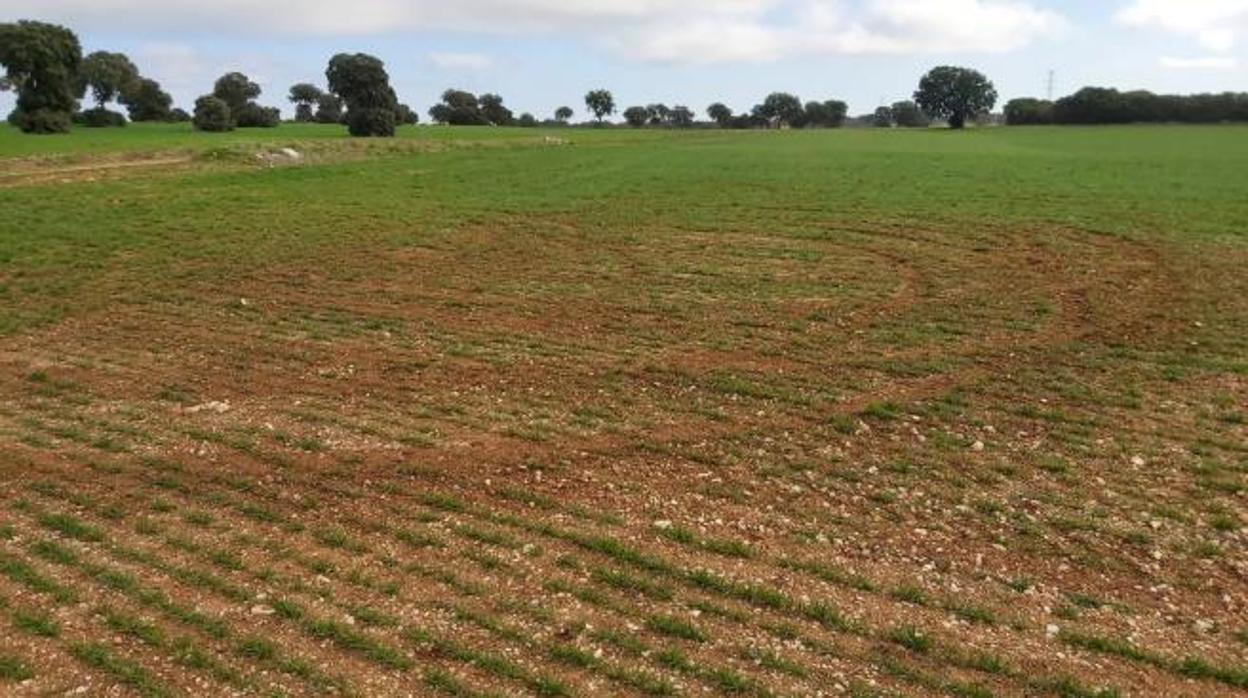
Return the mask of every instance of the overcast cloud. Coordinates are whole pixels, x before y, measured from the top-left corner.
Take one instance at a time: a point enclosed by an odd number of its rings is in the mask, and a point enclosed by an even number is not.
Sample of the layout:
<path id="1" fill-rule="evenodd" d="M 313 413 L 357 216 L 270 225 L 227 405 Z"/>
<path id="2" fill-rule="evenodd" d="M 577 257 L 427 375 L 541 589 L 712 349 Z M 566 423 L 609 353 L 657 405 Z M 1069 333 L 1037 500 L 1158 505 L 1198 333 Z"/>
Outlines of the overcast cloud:
<path id="1" fill-rule="evenodd" d="M 1141 27 L 1150 27 L 1194 38 L 1206 49 L 1223 53 L 1229 52 L 1248 35 L 1248 0 L 1185 0 L 1181 2 L 1173 0 L 1134 0 L 1125 5 L 1117 14 L 1117 20 L 1126 24 Z"/>
<path id="2" fill-rule="evenodd" d="M 188 31 L 281 37 L 354 37 L 442 31 L 504 35 L 545 34 L 575 37 L 637 60 L 705 64 L 725 62 L 767 62 L 795 55 L 828 54 L 997 53 L 1018 50 L 1039 41 L 1059 39 L 1072 24 L 1053 0 L 459 0 L 299 0 L 184 2 L 169 0 L 0 0 L 0 15 L 37 17 L 102 31 Z M 1204 50 L 1227 53 L 1248 33 L 1248 0 L 1122 0 L 1113 18 L 1123 25 L 1190 37 Z M 480 66 L 482 57 L 460 62 L 452 52 L 434 61 L 452 68 Z"/>
<path id="3" fill-rule="evenodd" d="M 42 17 L 102 30 L 194 30 L 278 36 L 359 36 L 418 31 L 450 31 L 498 34 L 566 34 L 582 37 L 640 60 L 701 63 L 773 60 L 795 54 L 840 53 L 860 54 L 956 51 L 997 52 L 1020 48 L 1042 38 L 1055 36 L 1066 24 L 1059 13 L 1022 0 L 682 0 L 354 0 L 282 0 L 258 3 L 251 0 L 219 0 L 209 3 L 177 3 L 166 0 L 2 0 L 6 15 Z"/>

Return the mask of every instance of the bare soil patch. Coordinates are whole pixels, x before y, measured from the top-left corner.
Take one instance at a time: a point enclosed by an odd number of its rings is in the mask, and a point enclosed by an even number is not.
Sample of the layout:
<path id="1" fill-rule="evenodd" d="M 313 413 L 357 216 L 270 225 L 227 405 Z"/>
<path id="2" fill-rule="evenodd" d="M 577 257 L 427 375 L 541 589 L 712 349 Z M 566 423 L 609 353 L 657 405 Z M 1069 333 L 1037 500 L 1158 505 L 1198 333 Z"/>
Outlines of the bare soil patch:
<path id="1" fill-rule="evenodd" d="M 1234 250 L 1216 259 L 1149 240 L 1130 240 L 1059 228 L 956 230 L 832 227 L 819 239 L 677 230 L 586 233 L 566 221 L 521 218 L 455 230 L 419 247 L 336 249 L 332 265 L 232 270 L 211 286 L 99 310 L 0 343 L 0 453 L 6 473 L 3 609 L 50 608 L 64 627 L 58 639 L 19 635 L 9 644 L 43 668 L 20 689 L 29 693 L 122 685 L 141 692 L 342 692 L 371 695 L 502 691 L 507 694 L 1025 695 L 1229 695 L 1242 689 L 1246 611 L 1243 502 L 1248 385 L 1229 373 L 1216 381 L 1186 379 L 1187 366 L 1225 359 L 1235 325 L 1201 318 L 1201 285 L 1233 278 L 1246 260 Z M 79 646 L 104 636 L 104 654 Z"/>

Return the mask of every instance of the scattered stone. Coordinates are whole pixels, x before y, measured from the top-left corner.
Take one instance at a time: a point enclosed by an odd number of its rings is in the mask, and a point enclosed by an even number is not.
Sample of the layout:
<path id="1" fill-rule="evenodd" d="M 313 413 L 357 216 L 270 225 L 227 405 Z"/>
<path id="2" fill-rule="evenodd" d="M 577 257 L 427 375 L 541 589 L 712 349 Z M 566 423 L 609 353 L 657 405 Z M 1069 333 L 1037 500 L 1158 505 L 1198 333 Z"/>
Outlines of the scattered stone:
<path id="1" fill-rule="evenodd" d="M 250 611 L 252 615 L 262 615 L 267 616 L 272 615 L 276 612 L 270 607 L 262 605 L 256 605 L 251 608 Z"/>
<path id="2" fill-rule="evenodd" d="M 219 414 L 224 414 L 232 409 L 228 402 L 224 401 L 214 401 L 195 406 L 187 409 L 189 414 L 197 414 L 203 412 L 213 412 Z"/>
<path id="3" fill-rule="evenodd" d="M 985 443 L 982 441 L 976 441 L 971 447 L 973 451 L 978 452 L 983 452 L 986 447 Z"/>

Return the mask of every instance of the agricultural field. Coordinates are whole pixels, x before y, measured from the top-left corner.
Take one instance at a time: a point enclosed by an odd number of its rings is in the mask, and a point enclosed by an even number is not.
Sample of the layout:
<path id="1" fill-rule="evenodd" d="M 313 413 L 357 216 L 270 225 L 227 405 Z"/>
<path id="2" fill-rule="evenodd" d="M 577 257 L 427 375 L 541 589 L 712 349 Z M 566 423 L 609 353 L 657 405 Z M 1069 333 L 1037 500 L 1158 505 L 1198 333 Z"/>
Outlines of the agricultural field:
<path id="1" fill-rule="evenodd" d="M 1248 692 L 1248 127 L 1015 128 L 967 130 L 667 131 L 405 128 L 394 141 L 349 141 L 339 127 L 290 126 L 218 136 L 149 125 L 42 138 L 0 131 L 0 695 L 85 695 L 1216 696 Z"/>

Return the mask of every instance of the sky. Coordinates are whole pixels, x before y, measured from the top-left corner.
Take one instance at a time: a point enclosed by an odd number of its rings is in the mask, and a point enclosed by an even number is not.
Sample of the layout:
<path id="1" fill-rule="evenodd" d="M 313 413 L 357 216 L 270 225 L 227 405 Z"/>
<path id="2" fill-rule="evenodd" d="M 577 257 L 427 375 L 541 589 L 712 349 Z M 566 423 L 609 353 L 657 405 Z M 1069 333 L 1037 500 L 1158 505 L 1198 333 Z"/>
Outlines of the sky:
<path id="1" fill-rule="evenodd" d="M 707 105 L 718 100 L 741 112 L 775 91 L 793 92 L 806 100 L 844 99 L 856 115 L 911 96 L 921 74 L 935 65 L 961 65 L 979 69 L 995 82 L 1002 99 L 1046 95 L 1051 71 L 1056 97 L 1090 85 L 1169 92 L 1248 91 L 1248 0 L 261 0 L 0 0 L 0 22 L 32 18 L 63 24 L 78 32 L 85 52 L 105 50 L 126 52 L 145 76 L 157 79 L 185 109 L 224 72 L 241 70 L 264 88 L 260 102 L 292 112 L 284 96 L 292 83 L 307 81 L 323 85 L 327 59 L 337 52 L 367 52 L 384 60 L 400 97 L 424 116 L 446 87 L 500 93 L 512 110 L 545 117 L 564 104 L 585 119 L 584 94 L 594 88 L 611 89 L 619 107 L 657 102 L 688 105 L 701 115 Z M 12 109 L 12 93 L 0 93 L 0 111 Z"/>

